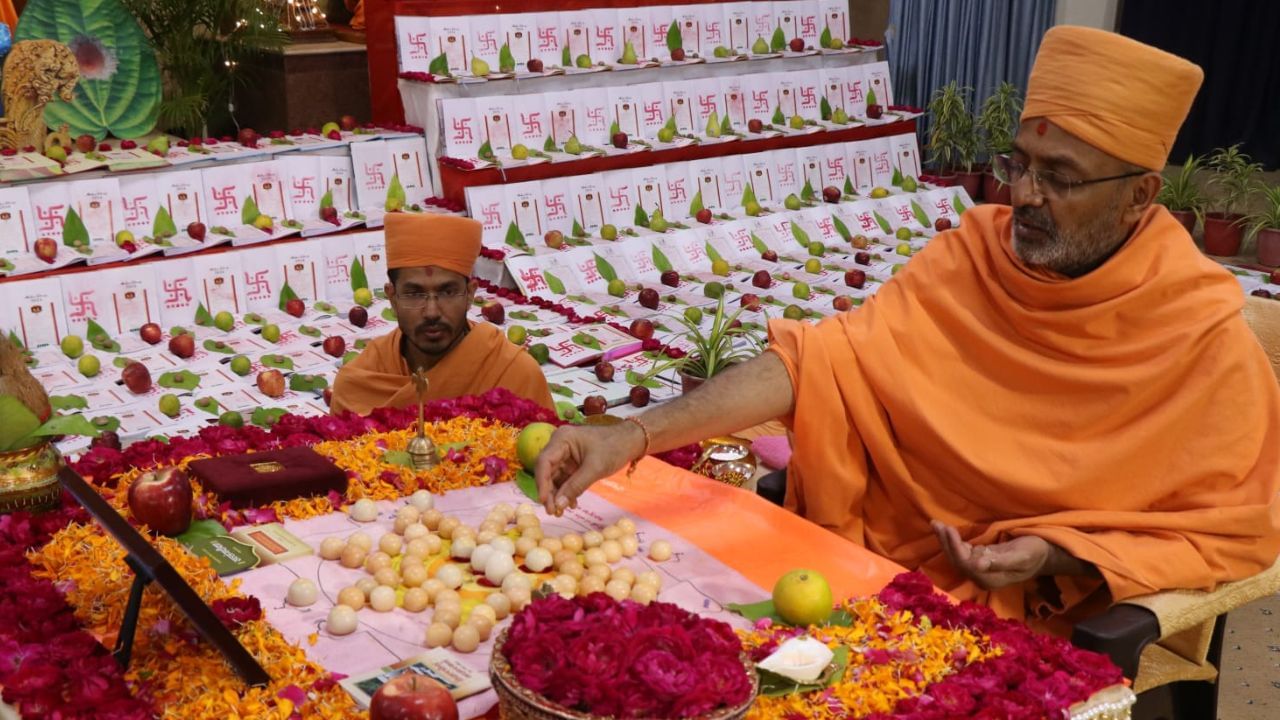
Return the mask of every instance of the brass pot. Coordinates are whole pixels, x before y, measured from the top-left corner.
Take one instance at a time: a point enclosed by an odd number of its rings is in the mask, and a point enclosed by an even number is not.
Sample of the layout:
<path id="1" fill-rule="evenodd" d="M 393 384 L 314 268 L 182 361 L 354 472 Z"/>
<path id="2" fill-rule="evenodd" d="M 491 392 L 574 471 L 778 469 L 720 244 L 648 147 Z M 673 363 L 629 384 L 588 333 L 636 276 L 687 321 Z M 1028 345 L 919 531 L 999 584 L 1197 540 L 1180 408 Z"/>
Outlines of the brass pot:
<path id="1" fill-rule="evenodd" d="M 0 453 L 0 514 L 19 510 L 34 511 L 52 508 L 58 504 L 60 493 L 58 473 L 62 466 L 62 459 L 56 448 L 48 441 L 29 448 Z"/>

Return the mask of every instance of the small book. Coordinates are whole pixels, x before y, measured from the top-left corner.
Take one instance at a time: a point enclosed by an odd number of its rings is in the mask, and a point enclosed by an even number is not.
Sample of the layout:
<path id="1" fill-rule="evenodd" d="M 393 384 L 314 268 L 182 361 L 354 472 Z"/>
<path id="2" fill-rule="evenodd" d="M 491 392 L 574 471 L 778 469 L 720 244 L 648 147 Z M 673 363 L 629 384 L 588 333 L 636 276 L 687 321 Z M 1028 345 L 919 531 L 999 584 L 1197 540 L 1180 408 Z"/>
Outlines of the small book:
<path id="1" fill-rule="evenodd" d="M 468 667 L 443 648 L 436 648 L 417 656 L 361 674 L 348 677 L 340 681 L 341 685 L 362 708 L 368 708 L 374 695 L 381 686 L 405 672 L 412 672 L 431 678 L 444 686 L 457 701 L 484 691 L 491 686 L 487 676 Z"/>
<path id="2" fill-rule="evenodd" d="M 237 508 L 261 506 L 275 501 L 307 496 L 325 495 L 331 491 L 345 493 L 347 486 L 347 475 L 334 464 L 309 448 L 296 447 L 273 451 L 218 457 L 189 463 L 188 471 L 198 478 L 205 489 Z"/>

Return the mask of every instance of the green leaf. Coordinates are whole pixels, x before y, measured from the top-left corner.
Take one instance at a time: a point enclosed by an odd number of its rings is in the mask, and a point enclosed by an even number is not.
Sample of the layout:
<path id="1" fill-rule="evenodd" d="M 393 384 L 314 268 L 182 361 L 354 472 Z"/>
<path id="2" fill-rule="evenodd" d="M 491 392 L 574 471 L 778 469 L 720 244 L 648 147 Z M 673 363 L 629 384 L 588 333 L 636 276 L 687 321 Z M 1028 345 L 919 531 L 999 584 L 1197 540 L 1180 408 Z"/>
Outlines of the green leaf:
<path id="1" fill-rule="evenodd" d="M 490 143 L 487 139 L 481 146 L 477 152 L 477 156 L 482 159 L 488 160 L 492 160 L 495 156 Z"/>
<path id="2" fill-rule="evenodd" d="M 652 389 L 660 389 L 663 387 L 661 382 L 653 378 L 642 375 L 632 370 L 627 370 L 625 375 L 626 381 L 629 385 L 642 385 L 647 388 Z"/>
<path id="3" fill-rule="evenodd" d="M 511 222 L 508 227 L 504 240 L 506 244 L 518 249 L 528 249 L 522 232 L 515 222 Z"/>
<path id="4" fill-rule="evenodd" d="M 901 187 L 904 179 L 899 169 L 895 167 L 893 173 L 891 181 L 891 185 L 897 187 Z"/>
<path id="5" fill-rule="evenodd" d="M 86 337 L 90 340 L 91 344 L 96 344 L 110 339 L 110 336 L 105 329 L 92 318 L 89 318 L 86 324 Z"/>
<path id="6" fill-rule="evenodd" d="M 93 437 L 97 437 L 100 430 L 81 414 L 72 414 L 70 415 L 55 415 L 38 428 L 26 436 L 29 437 L 45 437 L 61 435 L 73 435 Z"/>
<path id="7" fill-rule="evenodd" d="M 878 104 L 876 94 L 875 96 L 874 90 L 868 90 L 866 97 L 866 105 L 873 105 Z"/>
<path id="8" fill-rule="evenodd" d="M 793 236 L 799 243 L 807 248 L 811 242 L 809 237 L 807 234 L 796 222 L 792 221 L 791 224 L 791 229 Z"/>
<path id="9" fill-rule="evenodd" d="M 289 389 L 301 392 L 313 392 L 320 391 L 329 386 L 325 376 L 319 375 L 292 374 L 289 380 Z"/>
<path id="10" fill-rule="evenodd" d="M 91 421 L 95 427 L 101 432 L 116 431 L 120 428 L 120 418 L 113 416 L 97 416 L 91 419 Z"/>
<path id="11" fill-rule="evenodd" d="M 174 538 L 184 545 L 188 545 L 197 540 L 207 538 L 228 536 L 228 532 L 220 522 L 212 519 L 192 521 L 187 530 Z"/>
<path id="12" fill-rule="evenodd" d="M 43 120 L 47 126 L 56 128 L 66 123 L 71 135 L 89 134 L 99 139 L 109 134 L 122 138 L 136 138 L 147 134 L 155 127 L 162 91 L 161 78 L 154 51 L 138 23 L 117 0 L 44 0 L 27 4 L 15 34 L 14 41 L 49 39 L 71 47 L 77 40 L 91 38 L 99 41 L 111 53 L 113 70 L 103 79 L 88 79 L 82 74 L 76 83 L 70 102 L 57 95 L 44 109 Z"/>
<path id="13" fill-rule="evenodd" d="M 562 67 L 567 68 L 574 67 L 573 59 L 567 43 L 562 49 L 561 64 Z"/>
<path id="14" fill-rule="evenodd" d="M 390 322 L 397 322 L 397 316 L 393 307 L 389 307 L 384 309 L 381 313 L 382 318 Z"/>
<path id="15" fill-rule="evenodd" d="M 153 224 L 152 234 L 153 238 L 166 238 L 171 237 L 177 234 L 177 228 L 167 208 L 161 206 L 157 212 Z"/>
<path id="16" fill-rule="evenodd" d="M 781 27 L 775 29 L 770 42 L 770 47 L 773 52 L 782 52 L 787 46 L 787 40 Z"/>
<path id="17" fill-rule="evenodd" d="M 807 202 L 813 200 L 815 196 L 815 191 L 810 181 L 807 179 L 800 195 L 801 199 Z"/>
<path id="18" fill-rule="evenodd" d="M 762 254 L 769 251 L 769 247 L 765 244 L 763 240 L 754 233 L 751 233 L 750 235 L 753 246 L 756 250 Z"/>
<path id="19" fill-rule="evenodd" d="M 682 48 L 682 38 L 677 21 L 672 21 L 668 29 L 666 40 L 666 44 L 670 52 Z"/>
<path id="20" fill-rule="evenodd" d="M 389 465 L 395 465 L 413 469 L 414 466 L 412 457 L 407 451 L 401 450 L 387 450 L 382 457 L 382 462 Z"/>
<path id="21" fill-rule="evenodd" d="M 283 312 L 285 309 L 288 302 L 294 299 L 299 299 L 296 293 L 291 287 L 287 281 L 280 292 L 280 297 L 278 303 L 278 309 Z"/>
<path id="22" fill-rule="evenodd" d="M 690 207 L 690 217 L 695 217 L 700 210 L 704 209 L 701 191 L 699 190 L 692 199 Z"/>
<path id="23" fill-rule="evenodd" d="M 639 227 L 649 227 L 649 216 L 641 205 L 637 205 L 634 218 L 633 224 Z"/>
<path id="24" fill-rule="evenodd" d="M 832 36 L 829 28 L 825 28 L 821 34 L 819 43 L 820 47 L 829 48 L 832 40 Z"/>
<path id="25" fill-rule="evenodd" d="M 601 346 L 598 340 L 593 336 L 583 332 L 578 332 L 572 338 L 573 342 L 581 346 L 594 350 L 600 350 Z"/>
<path id="26" fill-rule="evenodd" d="M 758 203 L 754 188 L 750 183 L 746 183 L 741 200 L 741 204 L 744 208 L 752 203 Z"/>
<path id="27" fill-rule="evenodd" d="M 303 335 L 316 338 L 321 337 L 323 333 L 320 329 L 313 326 L 304 324 L 300 326 L 298 332 Z"/>
<path id="28" fill-rule="evenodd" d="M 620 132 L 620 128 L 618 123 L 615 119 L 610 125 L 609 134 L 611 138 Z"/>
<path id="29" fill-rule="evenodd" d="M 843 192 L 848 195 L 856 195 L 856 190 L 852 183 L 850 178 L 846 176 L 843 188 Z"/>
<path id="30" fill-rule="evenodd" d="M 921 206 L 913 199 L 911 202 L 911 208 L 916 219 L 922 226 L 927 227 L 931 226 L 931 223 L 927 214 Z"/>
<path id="31" fill-rule="evenodd" d="M 281 370 L 294 370 L 294 365 L 292 359 L 287 356 L 279 354 L 269 354 L 261 357 L 260 362 L 263 366 Z"/>
<path id="32" fill-rule="evenodd" d="M 350 279 L 353 292 L 360 289 L 368 289 L 369 285 L 363 265 L 358 257 L 353 260 L 350 275 Z"/>
<path id="33" fill-rule="evenodd" d="M 712 262 L 723 260 L 723 258 L 709 241 L 705 245 L 705 249 Z"/>
<path id="34" fill-rule="evenodd" d="M 961 215 L 968 209 L 964 204 L 958 192 L 953 196 L 953 203 L 957 213 Z"/>
<path id="35" fill-rule="evenodd" d="M 74 208 L 69 208 L 63 224 L 63 241 L 65 245 L 73 247 L 83 246 L 87 246 L 90 240 L 88 231 L 82 220 Z"/>
<path id="36" fill-rule="evenodd" d="M 565 397 L 573 398 L 573 391 L 566 386 L 555 383 L 549 383 L 549 388 L 551 393 Z"/>
<path id="37" fill-rule="evenodd" d="M 548 271 L 544 271 L 544 278 L 546 281 L 551 292 L 562 296 L 565 292 L 565 288 L 563 282 L 553 274 Z"/>
<path id="38" fill-rule="evenodd" d="M 387 192 L 386 199 L 386 210 L 390 211 L 403 208 L 406 201 L 406 194 L 397 173 L 393 173 Z"/>
<path id="39" fill-rule="evenodd" d="M 612 281 L 618 278 L 615 268 L 604 258 L 598 254 L 594 255 L 597 269 L 601 276 L 607 281 Z"/>
<path id="40" fill-rule="evenodd" d="M 893 233 L 892 227 L 889 222 L 876 211 L 873 211 L 873 215 L 883 233 L 887 235 Z"/>
<path id="41" fill-rule="evenodd" d="M 847 241 L 851 240 L 852 234 L 848 228 L 839 217 L 833 215 L 832 218 L 834 227 L 844 240 Z"/>
<path id="42" fill-rule="evenodd" d="M 251 225 L 261 214 L 255 201 L 252 196 L 247 196 L 242 204 L 241 219 L 242 224 L 247 225 Z"/>
<path id="43" fill-rule="evenodd" d="M 82 396 L 72 395 L 64 396 L 50 396 L 50 405 L 54 411 L 78 410 L 87 409 L 87 401 Z"/>
<path id="44" fill-rule="evenodd" d="M 720 129 L 722 134 L 728 134 L 732 133 L 732 126 L 728 112 L 726 115 L 721 119 Z"/>
<path id="45" fill-rule="evenodd" d="M 777 106 L 773 115 L 771 118 L 771 123 L 775 125 L 783 125 L 786 123 L 786 119 L 779 106 Z"/>
<path id="46" fill-rule="evenodd" d="M 516 64 L 512 53 L 507 43 L 503 43 L 500 49 L 499 58 L 499 71 L 506 73 L 513 72 Z"/>
<path id="47" fill-rule="evenodd" d="M 319 204 L 319 208 L 324 208 L 333 207 L 333 197 L 332 190 L 327 190 L 322 197 Z"/>
<path id="48" fill-rule="evenodd" d="M 447 55 L 443 53 L 431 60 L 428 67 L 428 71 L 431 75 L 445 77 L 451 76 Z"/>
<path id="49" fill-rule="evenodd" d="M 202 303 L 199 303 L 195 314 L 195 324 L 202 326 L 211 326 L 213 323 L 213 319 L 212 315 Z"/>
<path id="50" fill-rule="evenodd" d="M 231 346 L 221 341 L 210 339 L 203 340 L 202 346 L 205 350 L 212 353 L 229 354 L 235 354 L 235 349 Z"/>
<path id="51" fill-rule="evenodd" d="M 513 480 L 517 487 L 528 497 L 535 502 L 539 502 L 537 484 L 535 478 L 523 469 L 518 469 Z"/>
<path id="52" fill-rule="evenodd" d="M 832 116 L 832 111 L 829 102 L 824 96 L 820 103 L 820 118 L 825 121 L 830 121 Z"/>
<path id="53" fill-rule="evenodd" d="M 726 609 L 743 617 L 753 622 L 763 619 L 768 618 L 779 624 L 785 624 L 777 614 L 772 598 L 753 603 L 743 604 L 730 603 L 725 605 Z"/>
<path id="54" fill-rule="evenodd" d="M 672 270 L 673 267 L 670 261 L 660 248 L 655 245 L 652 248 L 652 255 L 655 266 L 660 272 L 666 272 Z"/>
<path id="55" fill-rule="evenodd" d="M 543 146 L 543 150 L 546 152 L 554 152 L 559 150 L 555 143 L 553 137 L 549 136 L 545 140 Z"/>

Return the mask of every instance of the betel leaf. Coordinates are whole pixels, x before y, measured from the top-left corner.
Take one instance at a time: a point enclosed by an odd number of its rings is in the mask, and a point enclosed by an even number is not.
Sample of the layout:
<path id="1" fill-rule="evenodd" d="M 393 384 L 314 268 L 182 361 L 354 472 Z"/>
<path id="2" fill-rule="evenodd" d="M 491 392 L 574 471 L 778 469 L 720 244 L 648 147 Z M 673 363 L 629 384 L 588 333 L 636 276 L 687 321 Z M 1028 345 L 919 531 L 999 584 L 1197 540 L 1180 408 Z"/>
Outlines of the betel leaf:
<path id="1" fill-rule="evenodd" d="M 98 323 L 93 318 L 87 319 L 85 334 L 92 344 L 96 344 L 110 340 L 110 334 Z"/>
<path id="2" fill-rule="evenodd" d="M 514 481 L 517 487 L 529 498 L 535 502 L 539 502 L 537 483 L 535 478 L 523 469 L 518 469 L 515 475 Z"/>
<path id="3" fill-rule="evenodd" d="M 692 199 L 690 206 L 690 217 L 696 217 L 697 213 L 704 208 L 701 191 L 699 190 Z"/>
<path id="4" fill-rule="evenodd" d="M 810 243 L 810 239 L 807 234 L 796 222 L 792 221 L 791 224 L 791 230 L 794 238 L 803 246 L 808 247 Z"/>
<path id="5" fill-rule="evenodd" d="M 856 189 L 853 185 L 851 179 L 847 176 L 846 176 L 843 188 L 843 192 L 847 195 L 856 195 Z"/>
<path id="6" fill-rule="evenodd" d="M 155 128 L 162 92 L 161 77 L 155 53 L 140 26 L 119 0 L 41 0 L 27 3 L 14 37 L 15 41 L 49 39 L 70 47 L 80 62 L 80 75 L 70 101 L 64 101 L 57 93 L 44 109 L 43 120 L 47 126 L 56 128 L 65 123 L 72 137 L 87 133 L 99 141 L 109 134 L 121 138 L 136 138 L 151 132 Z M 57 68 L 52 65 L 38 69 L 42 72 L 51 72 Z"/>
<path id="7" fill-rule="evenodd" d="M 678 22 L 673 20 L 668 29 L 666 39 L 666 44 L 669 51 L 673 51 L 677 49 L 682 49 L 682 36 L 679 27 Z"/>
<path id="8" fill-rule="evenodd" d="M 849 241 L 852 236 L 850 231 L 843 221 L 837 216 L 833 215 L 832 218 L 834 227 L 844 240 Z"/>
<path id="9" fill-rule="evenodd" d="M 770 42 L 770 47 L 773 52 L 780 52 L 787 47 L 787 42 L 784 31 L 779 27 L 775 29 Z"/>
<path id="10" fill-rule="evenodd" d="M 619 133 L 621 128 L 616 120 L 610 124 L 609 134 L 610 138 Z"/>
<path id="11" fill-rule="evenodd" d="M 562 48 L 561 59 L 561 66 L 567 68 L 573 67 L 573 60 L 571 52 L 567 44 Z"/>
<path id="12" fill-rule="evenodd" d="M 750 236 L 753 247 L 762 254 L 769 251 L 768 247 L 760 237 L 754 233 L 751 233 Z"/>
<path id="13" fill-rule="evenodd" d="M 241 215 L 241 222 L 245 225 L 251 225 L 261 214 L 255 201 L 252 196 L 247 196 L 242 204 Z"/>
<path id="14" fill-rule="evenodd" d="M 67 395 L 63 396 L 50 396 L 50 405 L 54 411 L 77 410 L 87 409 L 87 402 L 84 397 L 76 395 Z"/>
<path id="15" fill-rule="evenodd" d="M 327 208 L 333 206 L 333 197 L 332 190 L 327 190 L 322 197 L 319 204 L 320 209 Z"/>
<path id="16" fill-rule="evenodd" d="M 754 188 L 752 184 L 748 182 L 745 186 L 741 200 L 742 207 L 745 207 L 752 203 L 758 203 Z"/>
<path id="17" fill-rule="evenodd" d="M 552 152 L 559 151 L 552 136 L 548 136 L 545 140 L 543 146 L 543 150 L 546 152 Z"/>
<path id="18" fill-rule="evenodd" d="M 723 260 L 723 258 L 709 241 L 705 245 L 706 252 L 709 258 L 714 262 Z"/>
<path id="19" fill-rule="evenodd" d="M 775 125 L 782 125 L 786 123 L 786 119 L 779 106 L 777 106 L 773 115 L 771 118 L 771 123 Z"/>
<path id="20" fill-rule="evenodd" d="M 728 134 L 732 133 L 732 124 L 728 112 L 721 120 L 720 127 L 721 134 Z"/>
<path id="21" fill-rule="evenodd" d="M 584 332 L 579 332 L 572 337 L 572 341 L 576 344 L 594 350 L 600 350 L 601 346 L 599 340 L 593 336 Z"/>
<path id="22" fill-rule="evenodd" d="M 895 167 L 893 173 L 891 180 L 891 185 L 897 187 L 901 187 L 904 179 L 899 169 Z"/>
<path id="23" fill-rule="evenodd" d="M 573 220 L 571 231 L 572 236 L 581 238 L 586 236 L 585 230 L 576 218 Z"/>
<path id="24" fill-rule="evenodd" d="M 832 41 L 832 35 L 829 26 L 828 28 L 824 28 L 820 36 L 819 45 L 823 48 L 830 48 Z"/>
<path id="25" fill-rule="evenodd" d="M 565 397 L 573 398 L 573 391 L 569 388 L 563 385 L 555 383 L 549 383 L 548 386 L 551 393 Z"/>
<path id="26" fill-rule="evenodd" d="M 386 199 L 387 209 L 391 211 L 393 203 L 398 203 L 398 207 L 403 207 L 406 201 L 406 193 L 400 180 L 397 173 L 393 173 L 387 192 Z"/>
<path id="27" fill-rule="evenodd" d="M 953 197 L 953 204 L 956 210 L 957 214 L 962 214 L 968 209 L 963 202 L 959 193 L 956 193 Z"/>
<path id="28" fill-rule="evenodd" d="M 446 54 L 442 53 L 430 61 L 428 68 L 428 72 L 434 76 L 449 77 L 451 74 L 448 59 Z"/>
<path id="29" fill-rule="evenodd" d="M 661 272 L 667 272 L 674 269 L 670 261 L 660 248 L 655 245 L 652 248 L 652 257 L 656 268 Z"/>
<path id="30" fill-rule="evenodd" d="M 153 224 L 152 233 L 153 238 L 166 238 L 171 237 L 177 234 L 177 228 L 167 208 L 161 206 L 157 211 Z"/>
<path id="31" fill-rule="evenodd" d="M 205 326 L 209 326 L 213 324 L 213 317 L 207 308 L 201 303 L 199 303 L 195 315 L 194 322 L 198 325 Z"/>
<path id="32" fill-rule="evenodd" d="M 515 222 L 511 222 L 508 227 L 504 240 L 507 245 L 520 249 L 525 249 L 527 246 L 522 232 Z"/>
<path id="33" fill-rule="evenodd" d="M 602 278 L 608 281 L 612 281 L 618 278 L 615 268 L 604 258 L 596 253 L 594 256 L 597 269 Z"/>
<path id="34" fill-rule="evenodd" d="M 549 271 L 544 271 L 544 278 L 548 285 L 548 287 L 554 294 L 563 295 L 565 292 L 565 288 L 563 282 L 557 277 Z"/>
<path id="35" fill-rule="evenodd" d="M 825 121 L 830 121 L 832 116 L 832 111 L 829 102 L 824 96 L 820 102 L 820 118 Z"/>
<path id="36" fill-rule="evenodd" d="M 772 598 L 753 603 L 742 604 L 732 603 L 726 604 L 725 608 L 753 622 L 768 618 L 779 624 L 785 624 L 777 614 Z"/>
<path id="37" fill-rule="evenodd" d="M 74 208 L 69 208 L 63 224 L 63 243 L 68 246 L 75 247 L 87 246 L 90 240 L 88 231 L 81 218 Z"/>
<path id="38" fill-rule="evenodd" d="M 278 310 L 285 311 L 288 301 L 299 298 L 296 293 L 291 287 L 287 281 L 281 290 L 278 305 Z"/>
<path id="39" fill-rule="evenodd" d="M 26 437 L 45 437 L 63 435 L 76 435 L 92 437 L 97 437 L 99 433 L 99 428 L 93 424 L 81 414 L 55 415 Z"/>
<path id="40" fill-rule="evenodd" d="M 888 221 L 876 211 L 873 211 L 873 216 L 883 232 L 887 235 L 893 233 L 892 227 Z"/>
<path id="41" fill-rule="evenodd" d="M 354 258 L 350 272 L 350 279 L 353 292 L 360 289 L 368 289 L 369 287 L 366 273 L 360 258 Z"/>
<path id="42" fill-rule="evenodd" d="M 912 211 L 916 219 L 922 226 L 927 227 L 931 226 L 931 223 L 927 214 L 921 206 L 914 200 L 912 200 L 911 205 Z"/>
<path id="43" fill-rule="evenodd" d="M 275 424 L 286 412 L 284 408 L 270 408 L 258 407 L 251 414 L 250 422 L 255 425 L 266 428 Z"/>
<path id="44" fill-rule="evenodd" d="M 866 97 L 866 105 L 873 105 L 878 104 L 876 94 L 875 96 L 874 90 L 868 90 Z"/>
<path id="45" fill-rule="evenodd" d="M 815 196 L 815 192 L 811 182 L 807 179 L 803 187 L 800 195 L 801 199 L 807 202 L 813 200 Z"/>
<path id="46" fill-rule="evenodd" d="M 201 375 L 197 373 L 186 370 L 177 370 L 163 373 L 155 383 L 162 387 L 172 389 L 181 389 L 189 391 L 193 390 L 200 385 Z"/>
<path id="47" fill-rule="evenodd" d="M 647 388 L 652 389 L 660 389 L 663 387 L 661 382 L 653 378 L 644 376 L 632 370 L 627 370 L 625 375 L 626 381 L 629 385 L 642 385 Z"/>
<path id="48" fill-rule="evenodd" d="M 633 224 L 639 227 L 649 227 L 649 217 L 642 205 L 637 205 L 633 222 Z"/>
<path id="49" fill-rule="evenodd" d="M 514 71 L 516 63 L 513 55 L 508 44 L 504 42 L 500 49 L 499 56 L 499 68 L 500 72 L 508 73 Z"/>
<path id="50" fill-rule="evenodd" d="M 664 124 L 663 128 L 671 131 L 672 132 L 676 132 L 678 129 L 674 115 L 669 116 Z"/>

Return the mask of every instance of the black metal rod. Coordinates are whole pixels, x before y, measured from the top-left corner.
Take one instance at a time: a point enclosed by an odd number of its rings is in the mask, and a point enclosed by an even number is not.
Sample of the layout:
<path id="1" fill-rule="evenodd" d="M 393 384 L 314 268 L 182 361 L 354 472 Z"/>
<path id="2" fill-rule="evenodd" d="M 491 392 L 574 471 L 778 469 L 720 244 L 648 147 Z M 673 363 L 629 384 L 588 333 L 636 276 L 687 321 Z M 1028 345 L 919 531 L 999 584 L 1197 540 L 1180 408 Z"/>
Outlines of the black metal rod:
<path id="1" fill-rule="evenodd" d="M 150 583 L 149 579 L 137 573 L 131 587 L 129 599 L 125 611 L 116 646 L 113 654 L 122 668 L 127 668 L 130 662 L 132 649 L 142 602 L 144 588 Z"/>

